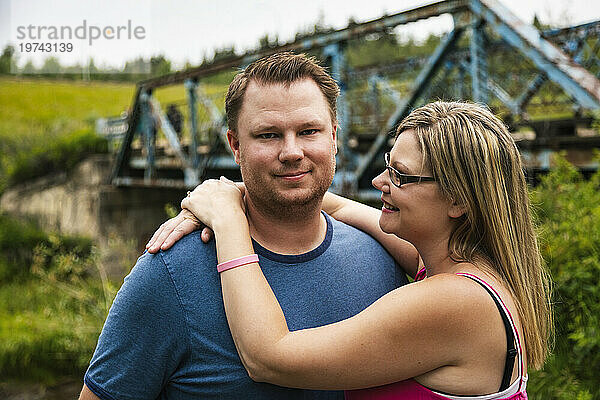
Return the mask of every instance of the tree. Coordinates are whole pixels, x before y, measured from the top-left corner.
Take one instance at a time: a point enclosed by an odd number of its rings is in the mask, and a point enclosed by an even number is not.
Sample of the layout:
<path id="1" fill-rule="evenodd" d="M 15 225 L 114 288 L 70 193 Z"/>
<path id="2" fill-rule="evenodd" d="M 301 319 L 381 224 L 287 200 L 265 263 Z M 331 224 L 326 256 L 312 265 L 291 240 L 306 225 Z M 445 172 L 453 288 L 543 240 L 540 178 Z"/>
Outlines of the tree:
<path id="1" fill-rule="evenodd" d="M 218 49 L 215 49 L 214 55 L 212 61 L 213 62 L 233 57 L 235 56 L 235 50 L 233 45 L 229 46 L 226 46 L 222 48 Z"/>
<path id="2" fill-rule="evenodd" d="M 93 58 L 90 58 L 89 61 L 88 66 L 88 70 L 90 74 L 95 74 L 99 72 L 98 68 L 95 65 Z"/>
<path id="3" fill-rule="evenodd" d="M 4 49 L 0 58 L 0 74 L 8 74 L 11 72 L 11 68 L 14 64 L 13 56 L 15 50 L 13 46 L 7 45 Z"/>
<path id="4" fill-rule="evenodd" d="M 171 62 L 166 59 L 163 54 L 158 56 L 151 57 L 150 61 L 151 75 L 154 76 L 158 76 L 167 74 L 171 72 Z"/>
<path id="5" fill-rule="evenodd" d="M 36 73 L 37 73 L 37 71 L 31 60 L 28 60 L 26 64 L 24 66 L 21 71 L 22 74 L 32 75 Z"/>
<path id="6" fill-rule="evenodd" d="M 600 381 L 597 376 L 600 366 L 600 232 L 600 170 L 587 179 L 560 155 L 554 159 L 555 165 L 551 172 L 541 178 L 541 182 L 532 193 L 532 204 L 536 205 L 541 235 L 540 248 L 552 274 L 555 289 L 554 297 L 556 328 L 556 344 L 552 356 L 541 371 L 534 372 L 528 386 L 532 398 L 547 399 L 600 399 Z M 596 153 L 595 162 L 600 161 L 600 153 Z"/>
<path id="7" fill-rule="evenodd" d="M 142 74 L 150 72 L 149 63 L 142 58 L 143 57 L 139 57 L 131 61 L 127 61 L 123 70 L 124 73 L 129 74 Z"/>
<path id="8" fill-rule="evenodd" d="M 259 39 L 259 48 L 262 49 L 266 49 L 276 47 L 279 45 L 279 40 L 278 35 L 275 35 L 272 40 L 270 36 L 268 33 L 260 38 Z"/>
<path id="9" fill-rule="evenodd" d="M 42 67 L 39 72 L 46 74 L 58 74 L 61 72 L 62 68 L 60 63 L 56 57 L 50 57 L 46 58 Z"/>

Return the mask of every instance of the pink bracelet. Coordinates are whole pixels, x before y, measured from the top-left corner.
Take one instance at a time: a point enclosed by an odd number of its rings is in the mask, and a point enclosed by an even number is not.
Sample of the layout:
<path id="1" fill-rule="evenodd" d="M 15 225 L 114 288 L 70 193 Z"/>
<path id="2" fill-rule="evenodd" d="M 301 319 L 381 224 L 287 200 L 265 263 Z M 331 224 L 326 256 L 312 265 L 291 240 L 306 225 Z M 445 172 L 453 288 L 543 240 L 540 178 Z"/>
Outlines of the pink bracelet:
<path id="1" fill-rule="evenodd" d="M 221 263 L 217 265 L 217 271 L 220 273 L 230 269 L 249 264 L 254 263 L 259 261 L 258 255 L 256 254 L 249 255 L 237 258 Z"/>

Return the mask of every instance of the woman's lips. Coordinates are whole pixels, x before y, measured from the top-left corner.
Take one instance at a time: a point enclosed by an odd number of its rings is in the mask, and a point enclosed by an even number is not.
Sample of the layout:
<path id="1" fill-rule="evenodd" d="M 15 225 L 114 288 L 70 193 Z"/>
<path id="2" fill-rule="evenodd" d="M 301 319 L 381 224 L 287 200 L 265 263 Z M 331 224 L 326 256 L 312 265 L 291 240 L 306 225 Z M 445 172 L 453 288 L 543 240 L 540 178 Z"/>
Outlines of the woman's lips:
<path id="1" fill-rule="evenodd" d="M 383 202 L 382 211 L 384 213 L 393 213 L 399 211 L 399 209 L 392 206 L 381 198 L 382 204 Z"/>

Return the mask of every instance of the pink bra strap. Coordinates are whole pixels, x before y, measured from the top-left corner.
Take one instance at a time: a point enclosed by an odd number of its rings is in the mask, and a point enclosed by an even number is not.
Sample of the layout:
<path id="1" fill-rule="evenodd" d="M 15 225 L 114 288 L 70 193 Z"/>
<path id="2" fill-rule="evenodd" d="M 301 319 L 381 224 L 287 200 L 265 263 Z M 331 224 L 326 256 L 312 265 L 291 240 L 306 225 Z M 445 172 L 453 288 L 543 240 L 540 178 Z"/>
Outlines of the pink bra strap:
<path id="1" fill-rule="evenodd" d="M 498 292 L 488 283 L 482 279 L 472 274 L 468 273 L 457 273 L 457 275 L 466 276 L 471 278 L 484 285 L 490 289 L 502 306 L 508 317 L 517 342 L 518 350 L 519 364 L 519 386 L 518 390 L 520 393 L 523 380 L 524 365 L 523 363 L 522 348 L 519 333 L 516 327 L 514 320 L 510 311 L 506 305 L 503 301 Z"/>

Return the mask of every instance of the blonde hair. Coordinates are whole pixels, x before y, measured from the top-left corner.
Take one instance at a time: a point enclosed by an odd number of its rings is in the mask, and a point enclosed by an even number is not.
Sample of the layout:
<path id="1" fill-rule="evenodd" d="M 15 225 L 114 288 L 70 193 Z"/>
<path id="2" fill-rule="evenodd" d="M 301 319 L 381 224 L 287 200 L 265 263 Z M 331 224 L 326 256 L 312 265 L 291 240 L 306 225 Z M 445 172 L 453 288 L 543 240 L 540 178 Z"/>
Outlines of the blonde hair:
<path id="1" fill-rule="evenodd" d="M 449 253 L 454 260 L 472 262 L 483 259 L 487 262 L 477 263 L 484 268 L 492 268 L 504 282 L 514 297 L 523 329 L 528 364 L 537 369 L 542 366 L 549 351 L 553 328 L 550 297 L 551 293 L 551 280 L 540 253 L 531 216 L 528 192 L 519 152 L 505 125 L 485 107 L 471 103 L 438 101 L 416 109 L 402 121 L 397 130 L 397 135 L 408 130 L 414 131 L 419 140 L 425 163 L 431 167 L 432 173 L 443 193 L 465 208 L 466 212 L 451 235 L 449 241 Z"/>

